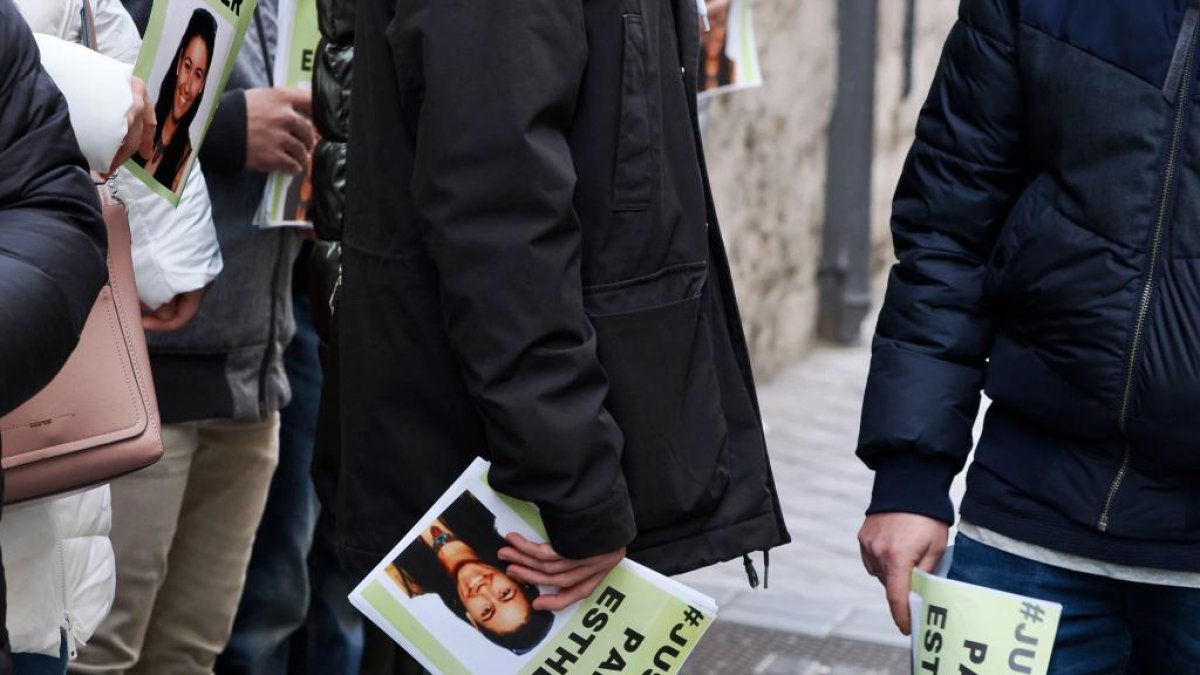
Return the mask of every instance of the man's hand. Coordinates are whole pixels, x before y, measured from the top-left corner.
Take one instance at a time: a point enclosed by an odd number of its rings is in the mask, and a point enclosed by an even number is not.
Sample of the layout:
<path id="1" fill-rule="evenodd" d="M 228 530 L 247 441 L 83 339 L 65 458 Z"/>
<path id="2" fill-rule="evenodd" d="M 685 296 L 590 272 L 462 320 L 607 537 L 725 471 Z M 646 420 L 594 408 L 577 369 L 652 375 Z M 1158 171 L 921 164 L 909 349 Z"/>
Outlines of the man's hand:
<path id="1" fill-rule="evenodd" d="M 315 133 L 310 119 L 312 98 L 311 91 L 298 88 L 275 87 L 250 89 L 245 91 L 247 118 L 247 141 L 246 170 L 266 173 L 281 172 L 297 175 L 304 172 L 308 164 L 308 157 L 315 144 Z"/>
<path id="2" fill-rule="evenodd" d="M 535 585 L 556 588 L 557 592 L 551 595 L 543 595 L 536 599 L 533 606 L 539 610 L 559 611 L 589 596 L 604 578 L 625 556 L 625 548 L 583 560 L 566 559 L 557 554 L 549 544 L 536 544 L 515 533 L 511 533 L 505 538 L 511 546 L 500 549 L 498 557 L 511 564 L 506 573 L 519 581 Z"/>
<path id="3" fill-rule="evenodd" d="M 127 133 L 119 149 L 109 170 L 109 176 L 136 153 L 148 158 L 153 152 L 154 135 L 157 126 L 154 108 L 150 101 L 143 80 L 133 76 L 131 83 L 132 103 L 126 114 L 127 122 Z"/>
<path id="4" fill-rule="evenodd" d="M 920 515 L 905 513 L 880 513 L 867 516 L 858 536 L 863 564 L 867 571 L 885 586 L 887 599 L 894 621 L 901 632 L 907 636 L 911 631 L 908 599 L 911 573 L 915 566 L 929 573 L 934 570 L 946 549 L 949 529 L 945 523 Z"/>
<path id="5" fill-rule="evenodd" d="M 202 288 L 190 292 L 177 295 L 168 302 L 155 310 L 143 314 L 142 321 L 144 330 L 162 332 L 173 331 L 183 327 L 195 317 L 199 310 L 206 289 Z"/>

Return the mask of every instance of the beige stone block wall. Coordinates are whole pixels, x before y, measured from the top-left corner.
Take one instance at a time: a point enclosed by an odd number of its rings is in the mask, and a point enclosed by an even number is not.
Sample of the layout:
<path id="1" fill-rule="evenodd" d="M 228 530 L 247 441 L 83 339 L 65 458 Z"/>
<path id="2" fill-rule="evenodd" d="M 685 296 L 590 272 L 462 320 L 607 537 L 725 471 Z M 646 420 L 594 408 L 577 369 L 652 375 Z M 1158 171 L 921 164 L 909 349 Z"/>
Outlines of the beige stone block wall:
<path id="1" fill-rule="evenodd" d="M 712 105 L 706 139 L 711 177 L 756 372 L 764 379 L 801 358 L 814 344 L 817 315 L 817 276 L 824 222 L 828 131 L 834 101 L 837 72 L 837 0 L 755 0 L 756 23 L 765 87 L 721 97 Z M 911 137 L 917 113 L 932 78 L 942 43 L 957 9 L 957 0 L 918 0 L 913 93 L 901 97 L 904 61 L 903 40 L 905 1 L 881 0 L 877 89 L 877 161 L 874 169 L 873 214 L 873 268 L 881 280 L 892 255 L 886 227 L 891 195 Z"/>
<path id="2" fill-rule="evenodd" d="M 755 9 L 765 87 L 718 97 L 712 106 L 705 138 L 715 198 L 732 264 L 743 319 L 757 372 L 765 375 L 799 359 L 812 345 L 817 307 L 816 277 L 824 210 L 827 133 L 833 102 L 836 73 L 836 0 L 756 0 Z"/>

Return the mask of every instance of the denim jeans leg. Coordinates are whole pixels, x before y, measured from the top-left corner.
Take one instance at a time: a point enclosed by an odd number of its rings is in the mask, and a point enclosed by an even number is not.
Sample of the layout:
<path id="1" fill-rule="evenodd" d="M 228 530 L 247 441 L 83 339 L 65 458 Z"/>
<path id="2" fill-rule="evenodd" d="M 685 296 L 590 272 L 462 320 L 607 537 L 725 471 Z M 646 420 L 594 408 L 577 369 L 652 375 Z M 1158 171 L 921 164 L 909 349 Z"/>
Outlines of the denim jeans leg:
<path id="1" fill-rule="evenodd" d="M 312 596 L 305 639 L 306 669 L 298 669 L 294 663 L 289 675 L 359 675 L 364 641 L 362 616 L 349 602 L 347 597 L 356 584 L 356 580 L 349 578 L 341 569 L 337 554 L 333 517 L 324 510 L 319 517 L 309 561 Z"/>
<path id="2" fill-rule="evenodd" d="M 292 391 L 292 401 L 281 413 L 279 465 L 272 479 L 265 513 L 258 529 L 245 584 L 231 638 L 214 671 L 220 675 L 287 675 L 288 638 L 303 626 L 309 605 L 309 585 L 307 562 L 316 520 L 317 506 L 309 472 L 322 377 L 317 351 L 317 337 L 313 326 L 311 306 L 305 296 L 298 294 L 294 297 L 294 309 L 297 328 L 295 336 L 285 352 L 284 363 Z"/>
<path id="3" fill-rule="evenodd" d="M 1200 665 L 1200 589 L 1130 584 L 1126 594 L 1129 624 L 1133 633 L 1134 660 L 1144 674 L 1196 672 Z"/>
<path id="4" fill-rule="evenodd" d="M 66 675 L 69 661 L 68 647 L 65 634 L 61 641 L 60 654 L 56 657 L 38 654 L 18 653 L 12 655 L 12 670 L 3 672 L 10 672 L 14 675 Z"/>
<path id="5" fill-rule="evenodd" d="M 953 561 L 948 578 L 980 586 L 1037 598 L 1062 604 L 1064 608 L 1048 675 L 1089 675 L 1132 672 L 1128 670 L 1132 649 L 1132 638 L 1125 614 L 1125 583 L 1054 567 L 1006 553 L 979 543 L 960 534 L 956 538 Z"/>

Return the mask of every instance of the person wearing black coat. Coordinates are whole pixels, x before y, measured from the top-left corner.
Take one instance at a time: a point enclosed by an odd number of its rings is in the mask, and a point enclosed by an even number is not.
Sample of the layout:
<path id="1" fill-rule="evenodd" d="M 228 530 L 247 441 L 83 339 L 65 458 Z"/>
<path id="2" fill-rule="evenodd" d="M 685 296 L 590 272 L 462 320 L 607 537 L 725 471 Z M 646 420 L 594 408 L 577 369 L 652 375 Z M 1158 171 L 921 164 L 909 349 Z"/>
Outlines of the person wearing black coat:
<path id="1" fill-rule="evenodd" d="M 538 600 L 546 609 L 582 596 L 627 551 L 629 556 L 665 573 L 677 573 L 775 547 L 788 541 L 771 475 L 749 359 L 703 160 L 695 110 L 700 24 L 695 0 L 518 0 L 514 2 L 357 0 L 342 282 L 338 313 L 342 446 L 337 520 L 343 562 L 353 575 L 370 570 L 477 455 L 492 460 L 491 481 L 496 490 L 537 504 L 549 533 L 549 546 L 501 551 L 515 578 L 560 590 Z M 551 579 L 530 553 L 553 559 L 572 572 Z"/>
<path id="2" fill-rule="evenodd" d="M 0 315 L 4 323 L 0 335 L 0 415 L 8 413 L 44 387 L 60 369 L 75 346 L 84 323 L 105 280 L 107 238 L 96 190 L 72 129 L 65 100 L 40 65 L 39 52 L 28 26 L 10 0 L 0 0 L 0 164 L 4 169 L 0 174 Z M 11 673 L 7 634 L 0 625 L 0 674 Z M 3 578 L 0 574 L 0 617 L 4 608 Z"/>
<path id="3" fill-rule="evenodd" d="M 897 257 L 876 332 L 857 453 L 875 472 L 874 492 L 860 538 L 865 566 L 884 583 L 896 624 L 908 630 L 908 578 L 913 566 L 931 570 L 942 555 L 955 514 L 949 486 L 968 458 L 982 389 L 992 400 L 967 478 L 950 577 L 1064 604 L 1050 673 L 1195 673 L 1200 659 L 1200 317 L 1200 139 L 1197 55 L 1200 39 L 1200 1 L 1180 0 L 1126 2 L 962 0 L 893 201 L 892 228 Z"/>

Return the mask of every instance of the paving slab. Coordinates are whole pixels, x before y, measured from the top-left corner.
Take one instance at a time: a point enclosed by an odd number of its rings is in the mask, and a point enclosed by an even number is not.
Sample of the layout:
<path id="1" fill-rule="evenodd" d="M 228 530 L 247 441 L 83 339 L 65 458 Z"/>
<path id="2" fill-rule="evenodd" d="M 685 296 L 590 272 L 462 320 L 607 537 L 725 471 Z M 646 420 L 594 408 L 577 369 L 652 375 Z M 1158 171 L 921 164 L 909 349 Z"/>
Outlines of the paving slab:
<path id="1" fill-rule="evenodd" d="M 770 589 L 750 590 L 741 561 L 733 561 L 681 576 L 681 580 L 716 598 L 722 611 L 717 623 L 685 672 L 695 675 L 820 673 L 826 675 L 882 675 L 908 673 L 907 639 L 896 630 L 887 608 L 881 585 L 863 571 L 856 538 L 870 494 L 873 476 L 854 455 L 862 399 L 869 367 L 869 348 L 821 346 L 805 359 L 759 389 L 775 477 L 794 542 L 771 553 Z M 961 476 L 952 491 L 956 501 L 963 489 Z M 761 556 L 754 559 L 762 575 Z"/>

